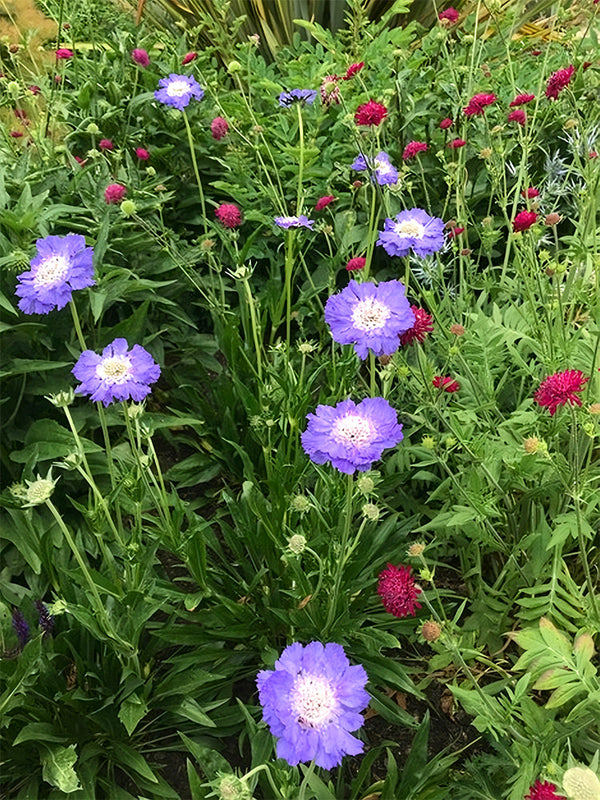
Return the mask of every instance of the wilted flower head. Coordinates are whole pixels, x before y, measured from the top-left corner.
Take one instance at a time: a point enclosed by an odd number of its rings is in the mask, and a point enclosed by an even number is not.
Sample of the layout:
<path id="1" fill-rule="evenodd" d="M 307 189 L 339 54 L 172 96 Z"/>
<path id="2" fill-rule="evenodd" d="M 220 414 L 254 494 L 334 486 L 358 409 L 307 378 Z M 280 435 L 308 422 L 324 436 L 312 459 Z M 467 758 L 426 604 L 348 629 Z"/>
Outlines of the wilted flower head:
<path id="1" fill-rule="evenodd" d="M 549 782 L 541 782 L 538 778 L 529 789 L 529 793 L 525 796 L 525 800 L 566 800 L 563 796 L 556 793 L 556 786 Z"/>
<path id="2" fill-rule="evenodd" d="M 571 800 L 600 800 L 600 780 L 594 771 L 587 767 L 577 766 L 569 769 L 564 773 L 562 781 L 562 786 Z"/>
<path id="3" fill-rule="evenodd" d="M 140 66 L 144 68 L 148 67 L 150 64 L 150 59 L 146 49 L 136 48 L 131 51 L 131 56 L 133 61 Z"/>
<path id="4" fill-rule="evenodd" d="M 228 134 L 229 128 L 228 122 L 223 117 L 217 116 L 212 121 L 210 126 L 211 132 L 212 137 L 216 140 L 220 140 Z"/>
<path id="5" fill-rule="evenodd" d="M 403 152 L 402 157 L 404 161 L 414 158 L 419 152 L 424 152 L 429 148 L 425 142 L 411 141 L 405 147 Z"/>
<path id="6" fill-rule="evenodd" d="M 428 620 L 423 623 L 421 630 L 421 634 L 424 639 L 429 642 L 436 641 L 440 637 L 442 629 L 440 625 L 437 621 L 433 620 Z"/>
<path id="7" fill-rule="evenodd" d="M 160 78 L 159 87 L 154 93 L 155 98 L 162 103 L 173 107 L 179 110 L 183 110 L 189 104 L 192 99 L 201 100 L 204 96 L 204 92 L 194 77 L 190 76 L 171 73 L 168 77 Z"/>
<path id="8" fill-rule="evenodd" d="M 433 317 L 426 310 L 415 305 L 411 305 L 411 309 L 415 316 L 415 321 L 412 327 L 400 335 L 400 344 L 403 346 L 412 345 L 415 341 L 422 343 L 433 330 Z"/>
<path id="9" fill-rule="evenodd" d="M 380 573 L 378 583 L 378 593 L 382 599 L 385 610 L 397 617 L 415 616 L 415 610 L 422 608 L 417 599 L 422 590 L 415 585 L 411 567 L 403 565 L 395 566 L 388 562 L 386 569 Z"/>
<path id="10" fill-rule="evenodd" d="M 551 415 L 555 414 L 559 406 L 564 406 L 568 402 L 571 406 L 575 405 L 582 406 L 582 399 L 578 396 L 589 379 L 579 370 L 567 370 L 550 375 L 544 379 L 534 395 L 535 402 L 541 407 L 548 407 Z"/>
<path id="11" fill-rule="evenodd" d="M 493 93 L 480 93 L 472 97 L 469 101 L 467 105 L 463 110 L 466 116 L 483 115 L 486 107 L 494 103 L 497 98 Z"/>
<path id="12" fill-rule="evenodd" d="M 348 80 L 355 76 L 364 66 L 366 62 L 357 62 L 359 63 L 354 63 L 349 66 L 344 76 L 343 75 L 343 80 Z"/>
<path id="13" fill-rule="evenodd" d="M 561 215 L 555 212 L 551 212 L 546 216 L 544 221 L 546 225 L 551 227 L 556 225 L 562 220 Z"/>
<path id="14" fill-rule="evenodd" d="M 339 104 L 340 102 L 340 92 L 338 82 L 341 79 L 336 75 L 328 75 L 323 80 L 320 87 L 320 94 L 322 103 L 326 106 L 330 106 L 332 103 Z"/>
<path id="15" fill-rule="evenodd" d="M 517 95 L 510 103 L 509 107 L 516 107 L 525 104 L 529 103 L 535 99 L 535 94 L 530 94 L 525 93 Z"/>
<path id="16" fill-rule="evenodd" d="M 289 107 L 297 103 L 305 103 L 309 105 L 313 104 L 317 95 L 317 90 L 301 89 L 293 89 L 288 92 L 282 92 L 279 96 L 279 106 L 284 107 Z"/>
<path id="17" fill-rule="evenodd" d="M 234 204 L 227 204 L 223 203 L 215 210 L 215 214 L 221 223 L 226 227 L 232 229 L 241 225 L 242 221 L 240 209 Z"/>
<path id="18" fill-rule="evenodd" d="M 277 738 L 277 756 L 292 766 L 314 760 L 317 766 L 330 770 L 340 764 L 344 755 L 357 755 L 363 751 L 364 743 L 350 734 L 361 727 L 364 721 L 360 713 L 368 704 L 369 696 L 364 688 L 368 678 L 363 666 L 351 666 L 341 646 L 333 643 L 312 642 L 305 646 L 297 642 L 286 648 L 272 670 L 258 672 L 257 683 L 264 719 L 273 735 Z"/>
<path id="19" fill-rule="evenodd" d="M 277 226 L 284 229 L 288 229 L 292 227 L 306 227 L 313 231 L 314 220 L 310 220 L 307 216 L 303 215 L 297 216 L 283 216 L 275 217 L 274 221 Z"/>
<path id="20" fill-rule="evenodd" d="M 438 16 L 439 21 L 445 24 L 451 25 L 456 23 L 459 18 L 459 12 L 451 6 L 449 8 L 439 13 Z"/>
<path id="21" fill-rule="evenodd" d="M 460 386 L 459 382 L 454 379 L 450 376 L 435 376 L 432 381 L 432 385 L 436 388 L 442 389 L 444 391 L 448 393 L 452 393 L 456 392 L 460 390 Z"/>
<path id="22" fill-rule="evenodd" d="M 398 171 L 391 163 L 388 154 L 381 150 L 376 156 L 374 160 L 368 159 L 364 155 L 359 155 L 352 164 L 350 168 L 356 171 L 372 170 L 371 180 L 381 185 L 390 185 L 396 183 L 398 179 Z"/>
<path id="23" fill-rule="evenodd" d="M 45 638 L 52 635 L 55 623 L 54 617 L 49 612 L 45 604 L 39 600 L 35 600 L 35 606 L 38 613 L 39 621 L 39 625 Z"/>
<path id="24" fill-rule="evenodd" d="M 104 191 L 104 196 L 106 204 L 112 204 L 121 203 L 127 192 L 127 188 L 120 184 L 109 184 Z"/>
<path id="25" fill-rule="evenodd" d="M 520 232 L 530 229 L 535 223 L 539 215 L 533 211 L 523 210 L 516 215 L 513 221 L 513 232 Z"/>
<path id="26" fill-rule="evenodd" d="M 545 94 L 547 98 L 556 100 L 560 92 L 570 84 L 575 70 L 574 66 L 570 65 L 568 68 L 560 69 L 553 73 L 548 80 Z"/>
<path id="27" fill-rule="evenodd" d="M 450 331 L 453 335 L 460 336 L 464 335 L 465 331 L 464 325 L 456 323 L 450 326 Z"/>
<path id="28" fill-rule="evenodd" d="M 423 209 L 414 208 L 400 212 L 394 219 L 386 218 L 384 225 L 384 231 L 380 232 L 377 244 L 382 246 L 390 256 L 407 256 L 412 249 L 417 256 L 426 257 L 441 249 L 445 244 L 444 231 L 444 223 L 441 219 L 429 216 Z"/>

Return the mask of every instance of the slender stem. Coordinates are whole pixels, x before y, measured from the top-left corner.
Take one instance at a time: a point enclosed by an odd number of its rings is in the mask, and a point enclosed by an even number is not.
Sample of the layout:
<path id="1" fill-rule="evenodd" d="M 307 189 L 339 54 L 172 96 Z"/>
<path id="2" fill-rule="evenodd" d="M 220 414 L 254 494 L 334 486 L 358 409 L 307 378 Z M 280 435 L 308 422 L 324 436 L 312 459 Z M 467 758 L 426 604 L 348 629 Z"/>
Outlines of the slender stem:
<path id="1" fill-rule="evenodd" d="M 347 476 L 345 507 L 345 517 L 339 556 L 337 560 L 337 565 L 333 589 L 326 622 L 324 627 L 324 631 L 328 632 L 334 619 L 336 612 L 340 586 L 344 567 L 346 561 L 345 556 L 348 543 L 353 516 L 353 475 L 352 473 Z"/>
<path id="2" fill-rule="evenodd" d="M 310 763 L 307 769 L 303 780 L 299 788 L 298 800 L 306 800 L 306 791 L 308 787 L 308 783 L 314 771 L 315 766 L 315 762 L 313 758 Z"/>
<path id="3" fill-rule="evenodd" d="M 301 107 L 302 103 L 297 103 L 296 106 L 298 115 L 300 150 L 299 159 L 298 182 L 297 195 L 296 214 L 299 215 L 302 213 L 302 187 L 303 179 L 304 157 L 304 140 L 303 121 Z"/>
<path id="4" fill-rule="evenodd" d="M 369 359 L 370 381 L 370 393 L 371 397 L 376 397 L 376 374 L 377 370 L 376 365 L 375 355 L 373 351 L 369 351 Z"/>
<path id="5" fill-rule="evenodd" d="M 69 305 L 78 341 L 82 350 L 83 351 L 87 350 L 85 339 L 83 335 L 79 317 L 79 316 L 74 302 L 72 298 L 69 302 Z"/>
<path id="6" fill-rule="evenodd" d="M 368 279 L 376 238 L 375 233 L 377 188 L 374 184 L 371 187 L 371 204 L 369 221 L 368 240 L 365 266 L 362 272 L 364 280 Z"/>
<path id="7" fill-rule="evenodd" d="M 207 235 L 207 220 L 205 202 L 203 188 L 198 168 L 195 151 L 193 136 L 188 118 L 184 110 L 183 114 L 193 166 L 194 171 L 198 188 L 201 205 L 203 218 L 203 226 L 204 234 Z"/>
<path id="8" fill-rule="evenodd" d="M 288 230 L 286 234 L 285 273 L 285 286 L 286 308 L 286 343 L 289 350 L 291 338 L 291 317 L 292 295 L 293 250 L 295 237 L 293 231 Z"/>

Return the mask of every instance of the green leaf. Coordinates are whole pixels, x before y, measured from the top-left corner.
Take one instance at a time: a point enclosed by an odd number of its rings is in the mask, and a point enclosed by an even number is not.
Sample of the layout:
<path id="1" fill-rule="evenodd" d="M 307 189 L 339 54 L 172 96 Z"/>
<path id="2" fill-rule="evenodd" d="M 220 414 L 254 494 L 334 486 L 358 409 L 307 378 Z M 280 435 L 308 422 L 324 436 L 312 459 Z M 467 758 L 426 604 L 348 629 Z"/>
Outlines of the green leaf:
<path id="1" fill-rule="evenodd" d="M 130 737 L 133 732 L 142 718 L 147 714 L 148 708 L 145 702 L 135 694 L 129 696 L 126 700 L 122 702 L 118 715 L 118 717 L 125 727 Z"/>
<path id="2" fill-rule="evenodd" d="M 49 723 L 39 722 L 34 722 L 28 724 L 18 733 L 13 742 L 13 746 L 28 741 L 58 742 L 64 742 L 65 737 L 57 733 L 53 725 Z"/>
<path id="3" fill-rule="evenodd" d="M 77 756 L 74 744 L 67 747 L 56 747 L 48 748 L 48 752 L 42 755 L 43 779 L 51 785 L 68 794 L 78 790 L 81 786 L 79 779 L 75 771 L 74 766 L 77 761 Z"/>

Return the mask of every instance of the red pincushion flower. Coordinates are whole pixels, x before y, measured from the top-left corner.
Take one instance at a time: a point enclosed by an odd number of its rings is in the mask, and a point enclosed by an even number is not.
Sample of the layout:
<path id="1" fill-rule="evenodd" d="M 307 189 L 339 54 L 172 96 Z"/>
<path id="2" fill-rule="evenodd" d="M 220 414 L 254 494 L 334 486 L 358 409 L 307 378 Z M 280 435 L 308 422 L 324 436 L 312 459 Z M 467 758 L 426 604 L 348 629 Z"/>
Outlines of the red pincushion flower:
<path id="1" fill-rule="evenodd" d="M 58 48 L 55 52 L 56 59 L 61 60 L 68 59 L 73 57 L 73 51 L 67 48 Z"/>
<path id="2" fill-rule="evenodd" d="M 496 95 L 492 94 L 480 93 L 472 97 L 469 101 L 467 105 L 463 110 L 466 116 L 483 115 L 486 107 L 492 104 L 497 100 Z"/>
<path id="3" fill-rule="evenodd" d="M 211 132 L 212 137 L 217 140 L 220 140 L 226 136 L 228 132 L 229 128 L 228 121 L 219 116 L 213 119 L 210 126 Z"/>
<path id="4" fill-rule="evenodd" d="M 564 796 L 557 794 L 555 785 L 549 782 L 542 782 L 537 778 L 535 782 L 530 788 L 529 793 L 525 796 L 525 800 L 565 800 Z"/>
<path id="5" fill-rule="evenodd" d="M 387 568 L 380 573 L 377 592 L 382 599 L 385 610 L 397 617 L 415 616 L 415 609 L 420 609 L 421 605 L 416 599 L 422 591 L 415 583 L 411 567 L 402 565 L 397 567 L 388 562 Z"/>
<path id="6" fill-rule="evenodd" d="M 366 263 L 366 258 L 362 257 L 354 257 L 347 262 L 346 267 L 346 271 L 357 271 L 361 270 L 365 267 Z"/>
<path id="7" fill-rule="evenodd" d="M 356 125 L 371 126 L 379 126 L 386 117 L 387 115 L 387 110 L 385 106 L 370 99 L 368 102 L 358 107 L 355 116 Z"/>
<path id="8" fill-rule="evenodd" d="M 516 215 L 513 221 L 513 231 L 518 232 L 525 231 L 534 225 L 538 217 L 538 213 L 531 211 L 523 210 Z"/>
<path id="9" fill-rule="evenodd" d="M 448 238 L 451 239 L 455 238 L 457 236 L 465 231 L 464 227 L 455 226 L 448 231 Z"/>
<path id="10" fill-rule="evenodd" d="M 447 129 L 452 126 L 453 122 L 454 121 L 450 118 L 444 118 L 439 124 L 439 128 L 445 130 L 443 129 Z"/>
<path id="11" fill-rule="evenodd" d="M 140 147 L 136 149 L 136 157 L 141 160 L 145 161 L 149 160 L 150 156 L 150 155 L 149 151 L 144 148 Z"/>
<path id="12" fill-rule="evenodd" d="M 534 187 L 530 187 L 521 191 L 521 195 L 528 199 L 533 199 L 539 196 L 541 192 Z"/>
<path id="13" fill-rule="evenodd" d="M 410 345 L 417 340 L 421 344 L 433 329 L 433 317 L 424 309 L 411 304 L 411 309 L 415 316 L 415 322 L 412 328 L 411 328 L 400 335 L 400 344 L 403 346 Z"/>
<path id="14" fill-rule="evenodd" d="M 445 22 L 449 24 L 454 24 L 458 21 L 459 17 L 459 12 L 452 7 L 450 7 L 443 11 L 438 14 L 438 18 L 441 22 Z"/>
<path id="15" fill-rule="evenodd" d="M 532 94 L 523 93 L 518 95 L 511 101 L 509 105 L 511 108 L 526 104 L 534 100 L 536 95 Z"/>
<path id="16" fill-rule="evenodd" d="M 362 62 L 354 63 L 349 66 L 344 76 L 343 75 L 343 80 L 349 80 L 361 70 L 364 67 L 365 63 L 364 61 Z"/>
<path id="17" fill-rule="evenodd" d="M 215 214 L 222 224 L 226 227 L 232 229 L 239 226 L 242 222 L 240 209 L 234 204 L 222 204 L 215 210 Z"/>
<path id="18" fill-rule="evenodd" d="M 419 152 L 424 152 L 429 148 L 425 142 L 411 141 L 405 146 L 402 156 L 403 160 L 408 160 L 415 157 Z"/>
<path id="19" fill-rule="evenodd" d="M 106 188 L 104 194 L 105 200 L 107 204 L 113 204 L 122 201 L 126 194 L 127 190 L 125 186 L 118 184 L 109 184 Z"/>
<path id="20" fill-rule="evenodd" d="M 569 85 L 572 79 L 575 69 L 573 65 L 568 66 L 570 67 L 558 70 L 552 74 L 548 80 L 545 92 L 547 98 L 556 100 L 560 92 Z"/>
<path id="21" fill-rule="evenodd" d="M 107 139 L 101 139 L 98 145 L 101 150 L 113 150 L 114 146 L 111 140 Z"/>
<path id="22" fill-rule="evenodd" d="M 457 149 L 461 148 L 467 144 L 468 143 L 464 140 L 459 138 L 456 138 L 448 143 L 447 147 L 451 148 L 452 149 Z"/>
<path id="23" fill-rule="evenodd" d="M 521 109 L 516 109 L 509 113 L 507 118 L 509 122 L 517 122 L 519 125 L 524 126 L 527 118 L 526 112 Z"/>
<path id="24" fill-rule="evenodd" d="M 435 376 L 432 381 L 432 383 L 435 388 L 439 388 L 448 393 L 453 393 L 459 391 L 460 385 L 458 381 L 449 376 Z"/>
<path id="25" fill-rule="evenodd" d="M 335 196 L 321 196 L 315 205 L 315 210 L 320 211 L 331 203 L 336 199 Z"/>
<path id="26" fill-rule="evenodd" d="M 579 370 L 566 370 L 549 376 L 543 381 L 534 395 L 535 402 L 541 407 L 548 407 L 551 417 L 555 414 L 559 405 L 564 405 L 568 402 L 572 405 L 582 406 L 582 401 L 576 394 L 582 391 L 584 385 L 589 379 Z"/>
<path id="27" fill-rule="evenodd" d="M 133 61 L 140 66 L 144 68 L 148 67 L 150 64 L 150 59 L 146 49 L 136 48 L 131 51 L 131 56 Z"/>
<path id="28" fill-rule="evenodd" d="M 182 65 L 186 65 L 191 62 L 195 60 L 197 56 L 196 52 L 191 51 L 185 54 L 182 60 Z"/>

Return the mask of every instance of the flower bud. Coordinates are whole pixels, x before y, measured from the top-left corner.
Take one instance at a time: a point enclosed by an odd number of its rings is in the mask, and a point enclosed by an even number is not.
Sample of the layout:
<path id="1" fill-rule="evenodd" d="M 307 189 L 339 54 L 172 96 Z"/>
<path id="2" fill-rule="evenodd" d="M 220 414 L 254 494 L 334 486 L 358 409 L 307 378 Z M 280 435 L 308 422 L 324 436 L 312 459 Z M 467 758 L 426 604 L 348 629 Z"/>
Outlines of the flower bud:
<path id="1" fill-rule="evenodd" d="M 228 64 L 227 69 L 230 74 L 233 74 L 241 71 L 242 67 L 240 63 L 240 62 L 233 60 Z"/>
<path id="2" fill-rule="evenodd" d="M 74 392 L 72 388 L 68 389 L 45 397 L 45 398 L 56 407 L 68 407 L 73 403 L 74 399 Z"/>
<path id="3" fill-rule="evenodd" d="M 375 522 L 379 520 L 381 513 L 379 507 L 372 503 L 365 503 L 362 507 L 362 514 L 367 520 Z"/>
<path id="4" fill-rule="evenodd" d="M 45 479 L 38 475 L 37 480 L 32 482 L 26 481 L 28 487 L 26 493 L 27 506 L 33 506 L 41 504 L 47 501 L 52 496 L 56 482 L 51 479 L 51 469 Z"/>
<path id="5" fill-rule="evenodd" d="M 124 200 L 120 205 L 120 209 L 123 215 L 127 217 L 133 216 L 137 211 L 137 207 L 135 203 L 131 200 Z"/>
<path id="6" fill-rule="evenodd" d="M 428 620 L 423 623 L 421 630 L 421 634 L 424 639 L 429 642 L 436 641 L 440 637 L 441 631 L 441 627 L 438 622 L 432 620 Z"/>
<path id="7" fill-rule="evenodd" d="M 100 133 L 100 129 L 96 124 L 92 122 L 91 124 L 90 122 L 86 128 L 87 132 L 92 135 L 97 135 Z"/>
<path id="8" fill-rule="evenodd" d="M 375 487 L 375 483 L 371 477 L 363 475 L 357 480 L 357 488 L 362 494 L 367 495 L 373 492 Z"/>
<path id="9" fill-rule="evenodd" d="M 292 499 L 290 507 L 292 510 L 302 514 L 307 512 L 311 506 L 310 500 L 304 495 L 298 494 Z"/>
<path id="10" fill-rule="evenodd" d="M 416 557 L 420 557 L 423 553 L 426 547 L 425 543 L 415 542 L 410 545 L 407 551 L 407 555 L 412 558 Z"/>
<path id="11" fill-rule="evenodd" d="M 288 539 L 288 547 L 291 552 L 296 555 L 300 555 L 304 550 L 306 546 L 307 541 L 305 536 L 301 534 L 295 534 Z"/>

